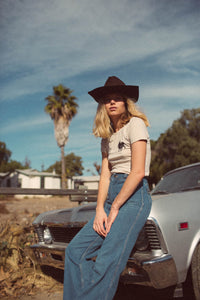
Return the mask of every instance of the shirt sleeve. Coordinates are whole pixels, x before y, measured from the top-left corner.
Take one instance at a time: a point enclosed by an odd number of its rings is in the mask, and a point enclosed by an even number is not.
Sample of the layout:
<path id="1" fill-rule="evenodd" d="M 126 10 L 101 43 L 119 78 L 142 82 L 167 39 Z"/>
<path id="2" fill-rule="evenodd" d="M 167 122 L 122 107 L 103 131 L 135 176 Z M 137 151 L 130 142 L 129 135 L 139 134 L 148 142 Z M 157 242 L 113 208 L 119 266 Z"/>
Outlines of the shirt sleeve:
<path id="1" fill-rule="evenodd" d="M 108 155 L 108 140 L 106 139 L 102 139 L 101 142 L 101 152 L 103 153 L 107 153 Z"/>
<path id="2" fill-rule="evenodd" d="M 147 128 L 144 122 L 141 118 L 135 117 L 133 117 L 130 121 L 129 132 L 129 136 L 130 142 L 131 144 L 137 141 L 142 140 L 147 140 L 149 139 L 149 135 L 147 129 Z"/>

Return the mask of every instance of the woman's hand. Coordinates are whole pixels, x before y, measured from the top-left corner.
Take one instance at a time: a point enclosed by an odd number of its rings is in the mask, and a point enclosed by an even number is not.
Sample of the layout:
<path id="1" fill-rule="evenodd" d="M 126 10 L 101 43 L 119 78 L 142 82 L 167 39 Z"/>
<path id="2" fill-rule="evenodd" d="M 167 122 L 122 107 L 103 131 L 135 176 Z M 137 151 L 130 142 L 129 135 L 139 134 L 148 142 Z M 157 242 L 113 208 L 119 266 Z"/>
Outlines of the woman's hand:
<path id="1" fill-rule="evenodd" d="M 105 237 L 106 235 L 106 229 L 104 228 L 107 228 L 107 215 L 104 210 L 103 207 L 102 209 L 98 209 L 96 212 L 96 214 L 93 224 L 93 229 L 100 235 Z"/>
<path id="2" fill-rule="evenodd" d="M 119 212 L 119 208 L 118 208 L 113 205 L 112 204 L 111 208 L 107 221 L 106 232 L 106 236 L 110 230 L 111 227 L 117 216 Z"/>

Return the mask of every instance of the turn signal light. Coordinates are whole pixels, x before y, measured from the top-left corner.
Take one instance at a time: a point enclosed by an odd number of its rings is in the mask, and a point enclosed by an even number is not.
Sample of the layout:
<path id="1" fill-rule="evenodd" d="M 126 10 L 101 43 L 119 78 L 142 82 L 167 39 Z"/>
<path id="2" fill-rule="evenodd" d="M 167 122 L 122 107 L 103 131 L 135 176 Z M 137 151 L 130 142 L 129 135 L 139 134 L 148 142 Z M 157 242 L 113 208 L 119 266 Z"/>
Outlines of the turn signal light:
<path id="1" fill-rule="evenodd" d="M 189 225 L 188 222 L 183 222 L 179 223 L 179 231 L 184 230 L 185 230 L 189 229 Z"/>

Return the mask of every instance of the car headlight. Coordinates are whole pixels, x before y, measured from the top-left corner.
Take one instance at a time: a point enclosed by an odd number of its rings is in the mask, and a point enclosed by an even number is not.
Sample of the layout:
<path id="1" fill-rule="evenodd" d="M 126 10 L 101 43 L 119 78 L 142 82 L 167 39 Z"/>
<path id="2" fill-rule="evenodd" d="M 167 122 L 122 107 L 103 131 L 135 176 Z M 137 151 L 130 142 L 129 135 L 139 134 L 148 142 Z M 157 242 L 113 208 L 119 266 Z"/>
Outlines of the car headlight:
<path id="1" fill-rule="evenodd" d="M 43 234 L 44 242 L 48 244 L 51 244 L 53 240 L 51 233 L 48 227 L 46 227 L 43 232 Z"/>

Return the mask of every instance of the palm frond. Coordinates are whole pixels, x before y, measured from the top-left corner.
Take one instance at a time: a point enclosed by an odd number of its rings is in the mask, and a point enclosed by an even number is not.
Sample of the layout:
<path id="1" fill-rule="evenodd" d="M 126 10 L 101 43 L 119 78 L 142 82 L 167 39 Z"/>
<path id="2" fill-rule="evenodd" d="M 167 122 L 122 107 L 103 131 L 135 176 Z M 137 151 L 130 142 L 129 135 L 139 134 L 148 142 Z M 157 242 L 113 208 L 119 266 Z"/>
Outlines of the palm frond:
<path id="1" fill-rule="evenodd" d="M 73 95 L 70 94 L 74 91 L 66 87 L 61 84 L 58 85 L 53 87 L 54 94 L 46 97 L 45 100 L 49 102 L 47 104 L 45 107 L 45 113 L 46 111 L 49 115 L 50 113 L 51 118 L 57 120 L 61 117 L 63 116 L 65 119 L 69 121 L 76 115 L 77 111 L 78 105 L 75 100 L 78 99 Z"/>

